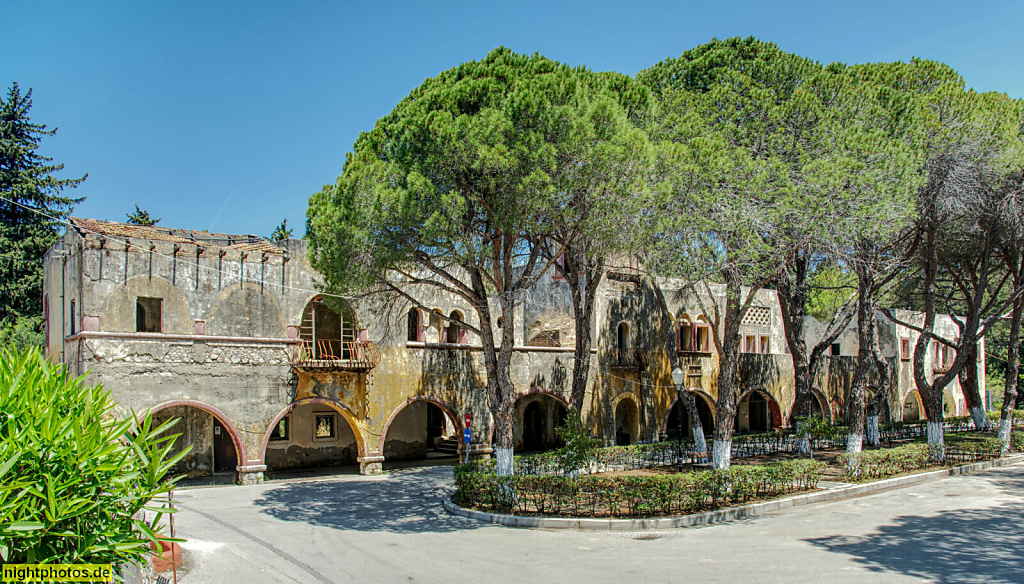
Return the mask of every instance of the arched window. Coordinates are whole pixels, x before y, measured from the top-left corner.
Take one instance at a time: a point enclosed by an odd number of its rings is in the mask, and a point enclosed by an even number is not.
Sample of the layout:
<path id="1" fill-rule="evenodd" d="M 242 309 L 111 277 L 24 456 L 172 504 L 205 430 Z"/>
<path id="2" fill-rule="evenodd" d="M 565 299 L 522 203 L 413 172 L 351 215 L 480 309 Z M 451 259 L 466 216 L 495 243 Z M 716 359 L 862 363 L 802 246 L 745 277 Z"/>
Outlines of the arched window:
<path id="1" fill-rule="evenodd" d="M 457 322 L 449 322 L 448 326 L 446 329 L 446 342 L 450 344 L 457 344 L 462 342 L 462 329 Z M 454 321 L 462 322 L 463 320 L 462 314 L 457 310 L 453 310 L 450 314 L 449 318 Z"/>
<path id="2" fill-rule="evenodd" d="M 309 302 L 305 308 L 300 329 L 300 338 L 308 343 L 310 357 L 317 359 L 351 359 L 351 349 L 350 344 L 356 340 L 356 329 L 351 309 L 343 310 L 344 315 L 340 315 L 330 308 L 322 298 L 318 296 Z"/>
<path id="3" fill-rule="evenodd" d="M 407 341 L 420 341 L 420 317 L 418 309 L 414 308 L 411 308 L 408 313 L 407 322 Z"/>
<path id="4" fill-rule="evenodd" d="M 677 336 L 677 350 L 685 352 L 693 351 L 693 336 L 694 328 L 689 316 L 684 314 L 679 317 Z"/>
<path id="5" fill-rule="evenodd" d="M 629 334 L 628 325 L 624 322 L 619 324 L 617 331 L 617 340 L 616 347 L 621 350 L 627 349 L 629 344 Z"/>

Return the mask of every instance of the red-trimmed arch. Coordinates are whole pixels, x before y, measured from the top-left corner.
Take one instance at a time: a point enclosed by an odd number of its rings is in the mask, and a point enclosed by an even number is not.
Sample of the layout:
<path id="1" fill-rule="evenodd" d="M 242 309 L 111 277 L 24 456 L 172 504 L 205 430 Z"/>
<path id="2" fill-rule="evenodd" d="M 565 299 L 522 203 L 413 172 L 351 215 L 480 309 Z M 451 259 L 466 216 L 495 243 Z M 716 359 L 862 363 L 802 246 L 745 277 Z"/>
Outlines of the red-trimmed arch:
<path id="1" fill-rule="evenodd" d="M 181 406 L 190 406 L 204 411 L 215 417 L 227 431 L 233 442 L 236 452 L 236 462 L 237 466 L 247 466 L 251 464 L 247 456 L 245 445 L 240 433 L 228 416 L 215 407 L 205 403 L 193 400 L 172 400 L 157 405 L 149 409 L 150 414 L 172 407 Z"/>
<path id="2" fill-rule="evenodd" d="M 534 394 L 541 394 L 546 395 L 554 399 L 567 410 L 570 409 L 568 400 L 560 394 L 551 390 L 535 387 L 517 394 L 513 403 L 515 404 L 524 398 Z M 493 444 L 494 442 L 493 437 L 495 429 L 494 425 L 492 424 L 488 434 L 488 443 Z"/>
<path id="3" fill-rule="evenodd" d="M 752 393 L 756 391 L 765 397 L 768 403 L 771 416 L 772 430 L 783 427 L 783 421 L 781 413 L 781 409 L 777 401 L 768 390 L 762 387 L 755 387 L 747 390 L 740 395 L 736 402 L 737 407 L 747 397 Z"/>
<path id="4" fill-rule="evenodd" d="M 397 407 L 392 411 L 383 428 L 380 436 L 379 447 L 379 451 L 383 454 L 388 430 L 394 420 L 402 410 L 410 404 L 421 401 L 427 402 L 439 407 L 451 421 L 457 430 L 459 444 L 463 443 L 462 431 L 464 426 L 458 414 L 458 410 L 451 404 L 444 400 L 431 396 L 415 396 L 408 399 Z"/>
<path id="5" fill-rule="evenodd" d="M 352 430 L 360 457 L 367 455 L 368 449 L 365 439 L 356 422 L 355 416 L 341 403 L 327 398 L 315 397 L 309 397 L 296 400 L 284 408 L 272 419 L 263 436 L 260 447 L 260 456 L 265 461 L 266 450 L 273 430 L 277 423 L 286 415 L 298 407 L 309 404 L 319 404 L 328 406 L 341 415 Z"/>
<path id="6" fill-rule="evenodd" d="M 695 389 L 690 390 L 694 395 L 704 400 L 711 414 L 713 424 L 714 423 L 716 412 L 716 405 L 714 400 L 709 394 L 702 390 Z M 666 432 L 672 411 L 679 399 L 677 394 L 671 401 L 662 421 L 660 432 Z"/>

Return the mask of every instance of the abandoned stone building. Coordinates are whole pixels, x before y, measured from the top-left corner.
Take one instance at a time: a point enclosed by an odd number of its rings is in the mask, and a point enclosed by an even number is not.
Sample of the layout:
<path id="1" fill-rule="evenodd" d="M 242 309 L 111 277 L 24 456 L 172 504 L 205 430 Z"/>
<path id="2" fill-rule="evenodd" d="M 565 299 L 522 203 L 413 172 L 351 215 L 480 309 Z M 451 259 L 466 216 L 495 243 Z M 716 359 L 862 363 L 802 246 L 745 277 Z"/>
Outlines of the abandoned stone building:
<path id="1" fill-rule="evenodd" d="M 179 469 L 192 475 L 235 472 L 240 483 L 259 482 L 265 471 L 358 464 L 360 473 L 379 473 L 383 462 L 465 452 L 461 439 L 465 413 L 473 413 L 471 455 L 489 455 L 490 428 L 478 338 L 438 317 L 439 313 L 473 321 L 474 315 L 461 301 L 437 296 L 428 305 L 434 309 L 382 310 L 365 302 L 348 302 L 320 295 L 301 239 L 275 244 L 262 238 L 76 218 L 45 258 L 44 315 L 48 356 L 110 390 L 124 416 L 151 410 L 157 419 L 182 418 L 176 430 L 194 449 Z M 606 444 L 661 440 L 680 431 L 663 328 L 653 292 L 638 279 L 612 271 L 600 288 L 594 326 L 591 377 L 583 412 L 594 433 Z M 540 450 L 555 444 L 554 429 L 565 415 L 573 361 L 574 327 L 565 283 L 551 276 L 541 281 L 517 310 L 512 376 L 520 395 L 516 408 L 515 441 L 518 450 Z M 735 428 L 740 432 L 764 432 L 782 426 L 794 401 L 792 365 L 784 340 L 778 304 L 772 291 L 760 291 L 743 324 L 742 391 Z M 673 332 L 679 357 L 708 433 L 712 427 L 718 360 L 707 319 L 694 302 L 680 295 L 681 283 L 665 282 L 663 286 L 676 321 Z M 910 357 L 917 333 L 891 324 L 881 328 L 883 353 L 897 365 L 898 378 L 887 399 L 883 419 L 917 419 L 924 414 L 913 384 Z M 853 323 L 834 344 L 815 386 L 816 412 L 841 420 L 858 347 Z M 926 359 L 929 371 L 941 371 L 954 359 L 950 351 L 936 346 Z M 946 392 L 946 414 L 964 415 L 964 398 L 955 382 Z M 809 344 L 820 338 L 822 326 L 813 319 L 806 328 Z M 954 322 L 943 316 L 938 327 L 953 337 Z"/>

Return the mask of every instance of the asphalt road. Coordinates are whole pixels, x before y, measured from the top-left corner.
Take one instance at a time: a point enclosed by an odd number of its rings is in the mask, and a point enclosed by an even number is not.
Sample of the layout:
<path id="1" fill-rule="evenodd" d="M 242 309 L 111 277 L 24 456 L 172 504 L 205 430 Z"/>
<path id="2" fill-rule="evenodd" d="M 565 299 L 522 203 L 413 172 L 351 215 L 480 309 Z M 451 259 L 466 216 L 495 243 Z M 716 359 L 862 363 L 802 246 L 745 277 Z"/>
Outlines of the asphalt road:
<path id="1" fill-rule="evenodd" d="M 794 508 L 756 518 L 708 527 L 650 532 L 609 532 L 529 530 L 494 526 L 447 515 L 440 501 L 451 488 L 450 467 L 409 468 L 378 477 L 350 476 L 249 486 L 212 487 L 178 491 L 175 497 L 182 510 L 176 517 L 176 534 L 190 540 L 184 547 L 188 573 L 178 579 L 181 584 L 226 583 L 424 582 L 429 583 L 635 582 L 856 583 L 892 582 L 991 583 L 1024 583 L 1024 465 L 1014 465 L 964 477 L 949 478 L 859 498 Z"/>

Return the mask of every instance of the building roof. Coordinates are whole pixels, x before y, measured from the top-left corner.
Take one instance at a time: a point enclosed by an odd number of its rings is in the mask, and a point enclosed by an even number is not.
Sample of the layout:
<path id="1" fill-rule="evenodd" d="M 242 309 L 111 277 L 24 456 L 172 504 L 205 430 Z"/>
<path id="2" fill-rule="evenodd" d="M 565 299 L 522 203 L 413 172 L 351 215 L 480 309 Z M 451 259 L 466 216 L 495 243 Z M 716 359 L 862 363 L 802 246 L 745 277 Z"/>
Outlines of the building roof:
<path id="1" fill-rule="evenodd" d="M 102 236 L 124 240 L 131 239 L 141 239 L 151 241 L 178 243 L 256 253 L 286 254 L 285 249 L 257 235 L 238 235 L 154 226 L 146 226 L 84 218 L 71 217 L 70 224 L 83 235 L 90 233 Z"/>

